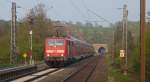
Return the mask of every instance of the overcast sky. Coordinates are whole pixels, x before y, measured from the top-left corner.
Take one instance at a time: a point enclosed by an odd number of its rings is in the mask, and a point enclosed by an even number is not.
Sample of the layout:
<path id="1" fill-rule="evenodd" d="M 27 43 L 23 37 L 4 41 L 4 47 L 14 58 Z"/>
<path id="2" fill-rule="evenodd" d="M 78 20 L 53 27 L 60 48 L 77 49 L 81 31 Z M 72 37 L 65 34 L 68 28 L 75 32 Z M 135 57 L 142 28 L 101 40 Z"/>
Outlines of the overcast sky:
<path id="1" fill-rule="evenodd" d="M 19 19 L 23 18 L 26 14 L 28 10 L 28 9 L 32 8 L 39 3 L 41 3 L 45 4 L 47 11 L 47 13 L 48 17 L 54 20 L 74 21 L 78 21 L 85 22 L 88 20 L 89 21 L 94 21 L 98 22 L 102 24 L 107 24 L 105 23 L 104 23 L 102 19 L 99 18 L 89 11 L 88 9 L 92 10 L 94 12 L 100 16 L 108 20 L 113 23 L 117 21 L 121 20 L 122 16 L 122 10 L 117 9 L 120 8 L 122 8 L 124 3 L 128 5 L 129 15 L 129 20 L 135 21 L 139 20 L 140 16 L 139 12 L 140 4 L 140 0 L 16 0 L 18 6 L 20 6 L 23 8 L 17 9 L 17 13 L 18 19 Z M 11 10 L 10 12 L 11 6 L 11 0 L 0 0 L 0 19 L 10 20 L 11 16 Z M 147 4 L 146 9 L 147 11 L 149 10 L 150 12 L 150 0 L 147 0 L 146 4 Z"/>

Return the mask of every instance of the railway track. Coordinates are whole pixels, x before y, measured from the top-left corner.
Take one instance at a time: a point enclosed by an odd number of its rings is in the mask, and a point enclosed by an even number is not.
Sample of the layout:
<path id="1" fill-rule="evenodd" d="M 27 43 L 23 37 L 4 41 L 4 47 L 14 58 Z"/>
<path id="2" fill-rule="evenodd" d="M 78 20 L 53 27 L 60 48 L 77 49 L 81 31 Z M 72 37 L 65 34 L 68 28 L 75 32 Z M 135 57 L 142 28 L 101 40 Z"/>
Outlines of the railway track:
<path id="1" fill-rule="evenodd" d="M 43 67 L 43 65 L 40 66 L 38 67 L 37 65 L 36 67 L 40 68 L 38 70 L 40 69 L 40 71 L 33 72 L 32 72 L 20 77 L 18 77 L 11 79 L 3 81 L 0 81 L 1 82 L 9 82 L 7 81 L 14 82 L 32 82 L 30 81 L 35 82 L 43 82 L 43 81 L 44 80 L 44 81 L 44 82 L 49 82 L 50 81 L 55 82 L 57 81 L 53 81 L 54 79 L 62 79 L 58 81 L 57 82 L 73 82 L 75 81 L 71 81 L 73 77 L 74 78 L 81 77 L 77 75 L 81 75 L 80 74 L 84 76 L 86 75 L 86 77 L 84 77 L 84 81 L 85 82 L 87 82 L 89 77 L 90 77 L 94 70 L 97 64 L 96 60 L 95 62 L 96 58 L 88 58 L 90 59 L 86 59 L 80 62 L 73 64 L 67 67 L 61 68 L 49 68 L 41 70 L 40 67 L 41 69 L 41 66 Z M 54 77 L 57 76 L 63 75 L 63 71 L 65 75 L 63 79 L 63 77 L 60 78 Z M 43 79 L 46 79 L 46 78 L 53 79 L 51 78 L 55 78 L 52 80 L 48 80 L 46 81 Z M 74 82 L 80 82 L 82 81 L 77 81 L 77 80 Z M 85 71 L 88 71 L 88 73 L 85 73 Z M 12 74 L 8 76 L 13 76 Z M 70 74 L 69 72 L 70 69 Z M 79 78 L 82 79 L 83 79 L 83 78 Z M 19 75 L 21 75 L 20 73 Z M 82 62 L 82 65 L 81 63 Z M 89 69 L 86 69 L 87 68 Z M 35 71 L 35 68 L 34 70 Z M 36 69 L 37 70 L 37 68 Z"/>
<path id="2" fill-rule="evenodd" d="M 70 65 L 66 67 L 64 67 L 57 71 L 52 73 L 49 73 L 49 74 L 42 77 L 38 78 L 31 82 L 62 82 L 64 79 L 78 70 L 80 70 L 80 69 L 84 67 L 82 66 L 88 65 L 86 64 L 94 60 L 94 62 L 96 57 L 90 57 L 88 58 L 87 58 L 76 63 Z"/>
<path id="3" fill-rule="evenodd" d="M 97 65 L 97 61 L 99 60 L 94 61 L 96 60 L 92 61 L 91 61 L 85 65 L 81 68 L 74 72 L 69 75 L 67 76 L 69 77 L 67 77 L 63 80 L 60 82 L 88 82 L 88 81 L 90 77 L 93 73 L 94 72 Z M 96 59 L 97 59 L 97 58 L 96 57 Z"/>
<path id="4" fill-rule="evenodd" d="M 12 81 L 9 82 L 32 82 L 30 81 L 35 82 L 41 81 L 40 80 L 45 78 L 46 76 L 47 78 L 50 73 L 52 75 L 57 73 L 61 71 L 66 71 L 62 68 L 48 68 L 50 69 L 46 69 L 42 71 L 36 73 L 30 74 L 26 76 L 16 79 Z M 81 71 L 86 70 L 84 68 L 88 67 L 88 66 L 92 65 L 92 68 L 89 70 L 93 70 L 91 71 L 90 72 L 91 75 L 94 70 L 96 66 L 96 65 L 92 63 L 89 63 L 83 66 L 83 67 L 79 69 L 74 73 L 73 72 L 70 76 L 69 74 L 69 77 L 65 78 L 66 79 L 61 82 L 67 82 L 65 81 L 69 82 L 73 82 L 72 81 L 68 81 L 68 79 L 69 79 L 74 75 L 80 72 Z M 91 76 L 89 75 L 88 75 L 87 78 Z"/>

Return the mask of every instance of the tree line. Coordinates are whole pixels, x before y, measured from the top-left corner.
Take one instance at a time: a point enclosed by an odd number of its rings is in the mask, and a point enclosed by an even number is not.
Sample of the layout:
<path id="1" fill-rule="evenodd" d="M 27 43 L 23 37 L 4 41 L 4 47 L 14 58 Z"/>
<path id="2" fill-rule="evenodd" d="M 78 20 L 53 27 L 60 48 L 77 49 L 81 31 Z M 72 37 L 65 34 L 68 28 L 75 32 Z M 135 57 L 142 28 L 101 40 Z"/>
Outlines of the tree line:
<path id="1" fill-rule="evenodd" d="M 42 4 L 38 4 L 38 5 L 31 9 L 28 13 L 24 18 L 17 21 L 17 28 L 16 35 L 17 41 L 18 63 L 23 63 L 23 59 L 22 55 L 30 50 L 29 47 L 30 47 L 29 42 L 29 32 L 31 28 L 33 31 L 33 54 L 34 60 L 38 61 L 42 61 L 43 57 L 43 51 L 44 39 L 47 37 L 58 36 L 62 37 L 67 36 L 73 36 L 81 40 L 84 40 L 92 44 L 95 43 L 105 43 L 109 45 L 111 48 L 113 44 L 114 54 L 113 52 L 114 63 L 113 65 L 118 68 L 120 67 L 119 55 L 119 51 L 121 48 L 122 42 L 122 24 L 121 22 L 117 22 L 111 26 L 106 27 L 97 24 L 95 25 L 89 22 L 85 23 L 77 22 L 75 23 L 63 21 L 54 21 L 47 17 L 45 6 Z M 128 70 L 129 72 L 133 72 L 139 74 L 140 65 L 139 62 L 139 24 L 138 20 L 137 22 L 128 21 L 128 53 Z M 9 60 L 10 42 L 10 21 L 0 20 L 0 43 L 4 46 L 0 46 L 0 51 L 1 49 L 0 56 L 0 64 L 9 64 Z M 145 45 L 146 51 L 145 49 L 146 59 L 146 75 L 147 79 L 149 79 L 150 73 L 150 68 L 149 70 L 150 64 L 150 43 L 149 45 L 150 39 L 150 26 L 149 22 L 146 26 L 145 36 L 146 34 L 145 41 Z M 32 21 L 30 17 L 32 17 Z"/>
<path id="2" fill-rule="evenodd" d="M 25 17 L 17 21 L 16 34 L 16 46 L 17 46 L 16 50 L 18 58 L 17 59 L 18 63 L 24 63 L 23 55 L 24 53 L 28 53 L 30 50 L 30 39 L 29 32 L 32 28 L 33 34 L 33 59 L 36 61 L 42 61 L 43 59 L 43 51 L 44 39 L 47 37 L 58 36 L 62 37 L 69 36 L 73 36 L 81 40 L 84 40 L 90 43 L 107 43 L 107 41 L 109 41 L 111 33 L 110 33 L 112 29 L 110 28 L 106 28 L 100 25 L 94 25 L 91 23 L 90 22 L 86 23 L 77 22 L 75 23 L 63 21 L 55 21 L 48 18 L 46 12 L 45 5 L 41 4 L 38 4 L 38 5 L 31 9 Z M 0 46 L 0 51 L 1 49 L 0 55 L 1 53 L 0 60 L 0 64 L 9 64 L 10 48 L 10 33 L 11 21 L 0 20 L 0 36 L 1 36 L 0 40 L 0 44 L 3 44 L 3 46 Z M 29 60 L 29 57 L 26 59 Z"/>

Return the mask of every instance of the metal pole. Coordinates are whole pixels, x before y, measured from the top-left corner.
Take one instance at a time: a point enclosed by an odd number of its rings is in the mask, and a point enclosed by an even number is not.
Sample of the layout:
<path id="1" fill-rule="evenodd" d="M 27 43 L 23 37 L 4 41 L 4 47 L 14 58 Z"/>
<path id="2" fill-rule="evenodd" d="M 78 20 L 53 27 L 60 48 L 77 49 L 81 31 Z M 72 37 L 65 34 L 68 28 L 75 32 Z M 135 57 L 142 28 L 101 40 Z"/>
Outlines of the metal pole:
<path id="1" fill-rule="evenodd" d="M 124 5 L 123 8 L 123 13 L 122 26 L 122 48 L 124 55 L 125 53 L 125 15 L 126 5 Z M 124 75 L 126 75 L 125 66 L 125 56 L 121 58 L 121 67 L 123 71 Z"/>
<path id="2" fill-rule="evenodd" d="M 114 54 L 115 50 L 115 29 L 112 33 L 112 37 L 113 35 L 112 40 L 112 61 L 114 65 L 114 56 L 115 52 Z M 112 28 L 114 28 L 113 26 Z"/>
<path id="3" fill-rule="evenodd" d="M 24 60 L 24 64 L 27 65 L 27 58 L 23 58 L 26 60 Z"/>
<path id="4" fill-rule="evenodd" d="M 13 23 L 12 18 L 13 20 L 13 14 L 12 15 L 11 22 L 11 27 L 10 40 L 10 64 L 14 63 L 13 62 L 13 58 L 12 60 L 13 54 L 13 44 L 12 46 L 13 40 L 13 35 L 12 37 L 13 30 L 12 32 L 13 27 Z M 13 10 L 13 6 L 11 9 L 11 14 L 12 13 L 13 13 L 12 10 Z"/>
<path id="5" fill-rule="evenodd" d="M 140 68 L 141 72 L 140 70 L 141 75 L 140 78 L 140 82 L 145 82 L 145 51 L 144 53 L 145 49 L 145 44 L 144 46 L 145 42 L 144 44 L 145 35 L 144 37 L 145 23 L 145 0 L 140 0 L 140 61 L 141 67 L 140 65 L 141 70 Z"/>
<path id="6" fill-rule="evenodd" d="M 123 33 L 122 31 L 122 50 L 126 49 L 124 47 L 124 41 L 125 37 L 124 39 L 125 35 L 124 37 L 125 33 L 124 30 L 125 32 L 125 12 L 124 14 L 125 10 L 125 6 L 124 5 L 123 11 L 123 15 L 122 26 L 123 26 L 122 29 Z"/>
<path id="7" fill-rule="evenodd" d="M 32 60 L 33 62 L 32 58 L 33 60 L 32 55 L 32 28 L 29 33 L 30 35 L 30 64 L 34 64 L 33 63 Z"/>
<path id="8" fill-rule="evenodd" d="M 13 40 L 14 50 L 14 64 L 16 64 L 17 60 L 16 47 L 16 16 L 17 18 L 16 13 L 16 3 L 14 3 L 14 17 L 13 15 L 14 19 L 13 17 L 14 21 L 13 19 L 14 23 L 14 27 L 13 32 L 14 30 L 13 34 L 14 40 L 13 38 L 14 42 Z"/>
<path id="9" fill-rule="evenodd" d="M 125 17 L 125 33 L 126 31 L 125 36 L 126 37 L 125 40 L 126 40 L 125 43 L 125 75 L 127 75 L 127 71 L 128 57 L 128 40 L 127 42 L 128 38 L 128 14 L 127 5 L 124 5 L 125 9 L 124 13 Z"/>
<path id="10" fill-rule="evenodd" d="M 32 31 L 33 21 L 33 17 L 31 16 L 28 17 L 28 22 L 30 26 L 29 29 L 29 44 L 30 54 L 29 52 L 30 56 L 30 61 L 29 59 L 31 65 L 32 63 L 33 65 L 33 60 L 32 47 L 32 36 L 33 32 Z"/>
<path id="11" fill-rule="evenodd" d="M 10 62 L 11 64 L 15 64 L 17 59 L 16 50 L 16 2 L 14 1 L 12 1 L 12 6 L 11 10 L 12 14 L 11 27 L 11 40 L 10 44 L 11 42 L 11 47 L 10 58 Z"/>

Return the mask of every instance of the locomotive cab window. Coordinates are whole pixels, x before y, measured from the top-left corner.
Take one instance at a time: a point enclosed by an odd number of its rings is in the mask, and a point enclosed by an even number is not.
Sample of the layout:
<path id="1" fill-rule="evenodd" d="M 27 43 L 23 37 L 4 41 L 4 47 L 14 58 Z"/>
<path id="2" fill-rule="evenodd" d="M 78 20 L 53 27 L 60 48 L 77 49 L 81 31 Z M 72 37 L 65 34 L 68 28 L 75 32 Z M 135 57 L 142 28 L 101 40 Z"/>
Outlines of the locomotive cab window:
<path id="1" fill-rule="evenodd" d="M 58 39 L 50 39 L 49 41 L 48 39 L 48 44 L 49 46 L 56 45 L 64 45 L 64 40 Z"/>

